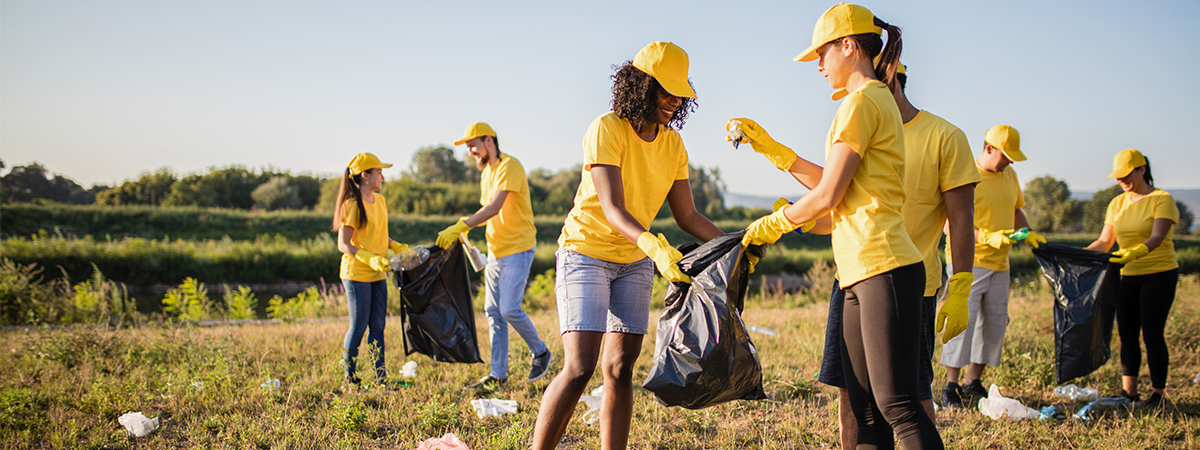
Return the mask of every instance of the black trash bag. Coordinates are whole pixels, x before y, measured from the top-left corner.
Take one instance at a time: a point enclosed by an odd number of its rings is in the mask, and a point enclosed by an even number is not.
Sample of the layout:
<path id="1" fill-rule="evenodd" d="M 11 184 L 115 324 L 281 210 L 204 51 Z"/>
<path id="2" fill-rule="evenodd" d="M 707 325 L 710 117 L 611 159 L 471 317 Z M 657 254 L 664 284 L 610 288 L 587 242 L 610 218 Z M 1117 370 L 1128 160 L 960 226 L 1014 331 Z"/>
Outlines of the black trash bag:
<path id="1" fill-rule="evenodd" d="M 666 304 L 658 323 L 653 366 L 643 386 L 654 394 L 655 399 L 666 406 L 680 406 L 690 409 L 699 409 L 737 399 L 757 400 L 766 398 L 762 385 L 762 370 L 756 349 L 740 316 L 749 280 L 749 269 L 746 252 L 762 257 L 765 247 L 752 246 L 743 252 L 741 245 L 744 230 L 718 237 L 702 245 L 684 244 L 678 249 L 685 254 L 679 264 L 683 272 L 692 277 L 692 284 L 677 283 L 670 286 L 666 298 Z"/>
<path id="2" fill-rule="evenodd" d="M 1078 377 L 1088 375 L 1105 363 L 1111 355 L 1110 346 L 1113 327 L 1121 265 L 1109 262 L 1112 255 L 1075 247 L 1051 243 L 1046 243 L 1032 250 L 1049 282 L 1054 287 L 1055 353 L 1057 383 L 1062 384 Z"/>
<path id="3" fill-rule="evenodd" d="M 461 245 L 453 245 L 448 251 L 435 246 L 430 247 L 429 259 L 411 270 L 395 272 L 401 292 L 401 317 L 406 355 L 418 352 L 429 356 L 437 361 L 456 363 L 482 363 L 479 352 L 472 303 L 471 289 L 468 277 L 466 257 Z"/>

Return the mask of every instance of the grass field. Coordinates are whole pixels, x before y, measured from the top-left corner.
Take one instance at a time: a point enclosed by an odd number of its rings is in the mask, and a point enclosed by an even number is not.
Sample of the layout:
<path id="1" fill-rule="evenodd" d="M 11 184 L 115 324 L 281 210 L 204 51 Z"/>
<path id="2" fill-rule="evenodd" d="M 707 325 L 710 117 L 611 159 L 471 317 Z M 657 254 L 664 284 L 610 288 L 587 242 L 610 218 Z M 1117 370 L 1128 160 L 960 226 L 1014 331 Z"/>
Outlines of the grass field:
<path id="1" fill-rule="evenodd" d="M 415 384 L 396 391 L 346 389 L 341 385 L 340 346 L 347 322 L 272 324 L 201 328 L 168 326 L 113 330 L 99 328 L 11 331 L 0 334 L 0 446 L 7 448 L 413 448 L 421 440 L 453 432 L 474 449 L 525 449 L 548 378 L 530 384 L 522 380 L 530 365 L 523 342 L 512 332 L 511 383 L 489 396 L 519 401 L 520 413 L 478 420 L 468 402 L 477 396 L 460 388 L 486 372 L 486 366 L 436 363 L 422 355 L 403 356 L 399 321 L 393 321 L 387 331 L 388 366 L 396 375 L 407 359 L 419 362 Z M 780 308 L 795 301 L 777 296 L 753 298 L 744 315 L 747 323 L 779 330 L 781 338 L 754 335 L 765 371 L 765 387 L 772 400 L 752 402 L 737 401 L 698 411 L 662 407 L 646 391 L 636 388 L 631 448 L 680 449 L 703 448 L 837 448 L 835 391 L 814 382 L 822 349 L 827 304 Z M 1200 365 L 1200 280 L 1190 275 L 1182 281 L 1166 333 L 1172 354 L 1167 396 L 1172 406 L 1159 410 L 1110 410 L 1091 422 L 1070 420 L 1060 423 L 994 421 L 972 410 L 939 414 L 937 423 L 948 448 L 1200 448 L 1200 385 L 1192 381 Z M 989 370 L 984 379 L 1002 386 L 1003 393 L 1035 408 L 1054 403 L 1052 301 L 1043 282 L 1015 286 L 1003 366 Z M 137 440 L 126 437 L 115 419 L 130 410 L 161 418 L 163 427 L 149 436 Z M 598 426 L 585 426 L 580 418 L 586 407 L 580 404 L 560 448 L 599 449 Z M 1073 382 L 1112 394 L 1120 381 L 1114 360 L 1095 373 Z M 549 310 L 530 314 L 542 334 L 561 361 L 556 315 Z M 635 371 L 638 385 L 652 365 L 653 328 Z M 487 348 L 486 320 L 479 314 L 480 347 Z M 275 392 L 259 386 L 272 377 L 282 382 Z M 936 370 L 935 390 L 941 387 L 944 370 Z M 1148 374 L 1142 369 L 1142 387 L 1147 390 Z M 600 384 L 599 372 L 588 390 Z M 1067 404 L 1073 411 L 1083 404 Z"/>

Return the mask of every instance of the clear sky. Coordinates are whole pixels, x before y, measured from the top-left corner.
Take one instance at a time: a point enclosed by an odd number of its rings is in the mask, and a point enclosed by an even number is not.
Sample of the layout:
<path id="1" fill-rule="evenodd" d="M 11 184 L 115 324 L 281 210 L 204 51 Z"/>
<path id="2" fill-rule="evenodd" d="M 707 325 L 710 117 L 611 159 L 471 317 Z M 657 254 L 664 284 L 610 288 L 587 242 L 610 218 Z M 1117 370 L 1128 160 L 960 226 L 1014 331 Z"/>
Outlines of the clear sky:
<path id="1" fill-rule="evenodd" d="M 527 168 L 564 169 L 582 160 L 581 139 L 592 119 L 609 110 L 612 65 L 628 60 L 649 41 L 670 40 L 688 51 L 700 106 L 681 131 L 694 165 L 719 168 L 730 192 L 768 195 L 804 192 L 795 182 L 745 147 L 736 151 L 724 141 L 726 118 L 748 116 L 802 156 L 823 163 L 823 141 L 837 106 L 815 64 L 791 61 L 810 41 L 814 22 L 833 1 L 554 2 L 362 1 L 119 1 L 0 0 L 0 157 L 9 167 L 37 161 L 85 185 L 117 182 L 166 165 L 181 173 L 234 164 L 333 174 L 356 153 L 367 150 L 398 166 L 384 174 L 395 177 L 421 146 L 452 143 L 472 121 L 488 121 L 498 132 L 503 150 L 521 159 Z M 1024 181 L 1046 173 L 1067 181 L 1075 191 L 1105 187 L 1112 156 L 1123 148 L 1139 148 L 1150 158 L 1159 187 L 1200 188 L 1200 158 L 1194 132 L 1200 125 L 1200 54 L 1194 39 L 1200 8 L 1198 1 L 1028 1 L 980 2 L 912 0 L 864 2 L 877 16 L 904 29 L 903 61 L 909 66 L 908 95 L 915 105 L 950 120 L 965 131 L 976 153 L 989 126 L 1005 122 L 1019 129 L 1028 160 L 1014 166 Z"/>

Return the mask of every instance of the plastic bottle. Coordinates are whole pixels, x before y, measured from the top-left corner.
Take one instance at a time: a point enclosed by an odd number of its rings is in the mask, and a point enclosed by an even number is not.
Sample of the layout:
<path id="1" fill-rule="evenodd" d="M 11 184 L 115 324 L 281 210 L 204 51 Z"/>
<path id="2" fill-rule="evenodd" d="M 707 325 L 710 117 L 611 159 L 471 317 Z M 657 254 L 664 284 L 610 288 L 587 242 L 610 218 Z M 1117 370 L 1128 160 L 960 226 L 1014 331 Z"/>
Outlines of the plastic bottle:
<path id="1" fill-rule="evenodd" d="M 754 325 L 748 325 L 747 328 L 748 331 L 766 335 L 774 337 L 779 337 L 780 333 L 774 330 L 767 328 Z"/>
<path id="2" fill-rule="evenodd" d="M 429 249 L 424 245 L 418 245 L 394 257 L 390 262 L 390 266 L 395 270 L 405 271 L 410 270 L 424 263 L 429 258 Z"/>
<path id="3" fill-rule="evenodd" d="M 1078 393 L 1078 389 L 1076 385 L 1072 384 L 1068 384 L 1068 385 L 1055 388 L 1054 392 L 1056 396 L 1073 401 L 1075 400 Z"/>
<path id="4" fill-rule="evenodd" d="M 1088 401 L 1088 402 L 1097 400 L 1099 397 L 1099 392 L 1095 388 L 1085 387 L 1078 390 L 1077 400 L 1082 401 Z"/>
<path id="5" fill-rule="evenodd" d="M 1028 228 L 1023 227 L 1023 228 L 1016 230 L 1006 236 L 1011 240 L 1018 241 L 1023 240 L 1029 235 L 1030 231 Z"/>
<path id="6" fill-rule="evenodd" d="M 1039 421 L 1056 420 L 1061 420 L 1065 418 L 1065 412 L 1056 405 L 1051 405 L 1042 408 L 1038 419 Z"/>

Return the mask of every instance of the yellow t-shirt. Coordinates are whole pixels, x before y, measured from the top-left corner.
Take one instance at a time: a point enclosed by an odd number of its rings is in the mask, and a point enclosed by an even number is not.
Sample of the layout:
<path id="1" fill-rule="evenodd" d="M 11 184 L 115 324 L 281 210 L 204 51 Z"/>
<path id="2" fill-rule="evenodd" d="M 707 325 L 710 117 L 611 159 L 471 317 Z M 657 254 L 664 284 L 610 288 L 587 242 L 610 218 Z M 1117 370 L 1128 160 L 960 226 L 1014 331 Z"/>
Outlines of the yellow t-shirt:
<path id="1" fill-rule="evenodd" d="M 974 159 L 965 134 L 957 127 L 940 117 L 922 110 L 911 120 L 904 124 L 905 162 L 904 188 L 906 196 L 902 209 L 905 227 L 914 243 L 923 256 L 926 272 L 925 296 L 934 296 L 942 283 L 942 262 L 938 250 L 947 217 L 946 207 L 942 193 L 955 188 L 980 182 L 980 176 L 975 168 Z"/>
<path id="2" fill-rule="evenodd" d="M 1106 211 L 1105 225 L 1113 225 L 1117 243 L 1122 248 L 1130 248 L 1143 243 L 1151 235 L 1154 219 L 1167 219 L 1177 224 L 1179 220 L 1179 212 L 1175 201 L 1169 193 L 1160 189 L 1154 189 L 1150 194 L 1138 201 L 1134 202 L 1130 193 L 1125 192 L 1112 199 Z M 1179 267 L 1172 239 L 1173 225 L 1159 246 L 1146 255 L 1124 266 L 1121 271 L 1122 275 L 1131 276 L 1152 274 L 1171 270 Z"/>
<path id="3" fill-rule="evenodd" d="M 641 250 L 612 227 L 603 213 L 590 171 L 594 164 L 620 166 L 627 211 L 645 228 L 649 229 L 650 223 L 662 205 L 675 180 L 688 179 L 688 155 L 678 131 L 661 125 L 654 142 L 644 142 L 636 133 L 627 119 L 622 118 L 614 112 L 607 112 L 593 121 L 583 139 L 584 158 L 581 182 L 574 200 L 574 206 L 567 216 L 559 242 L 560 246 L 600 260 L 624 264 L 637 261 L 647 257 Z"/>
<path id="4" fill-rule="evenodd" d="M 534 225 L 529 186 L 524 168 L 518 160 L 506 154 L 501 154 L 498 163 L 494 166 L 490 164 L 483 169 L 481 175 L 481 192 L 480 203 L 485 206 L 491 203 L 497 191 L 509 191 L 499 212 L 487 221 L 486 234 L 488 250 L 494 257 L 499 258 L 528 250 L 536 245 L 536 229 Z"/>
<path id="5" fill-rule="evenodd" d="M 905 144 L 902 120 L 892 94 L 882 82 L 872 80 L 846 97 L 842 102 L 830 130 L 826 145 L 827 160 L 834 142 L 845 142 L 861 157 L 842 201 L 832 211 L 832 245 L 839 281 L 847 288 L 869 277 L 922 261 L 921 255 L 906 231 L 901 210 L 904 199 Z"/>
<path id="6" fill-rule="evenodd" d="M 389 246 L 387 210 L 385 199 L 378 194 L 374 194 L 374 203 L 363 202 L 367 213 L 367 223 L 365 227 L 359 227 L 358 207 L 357 202 L 351 198 L 344 203 L 342 224 L 354 228 L 354 232 L 351 238 L 351 243 L 355 247 L 380 256 L 386 256 Z M 369 265 L 352 256 L 343 253 L 340 268 L 340 278 L 362 282 L 374 282 L 386 279 L 386 273 L 373 270 Z"/>
<path id="7" fill-rule="evenodd" d="M 976 165 L 981 181 L 975 188 L 974 214 L 974 228 L 992 231 L 1015 229 L 1015 210 L 1025 205 L 1017 174 L 1010 164 L 1001 172 L 990 172 Z M 1009 268 L 1009 253 L 1011 245 L 1005 245 L 998 250 L 977 240 L 975 246 L 975 257 L 974 266 L 995 271 L 1003 271 Z M 947 261 L 952 263 L 949 242 L 948 238 L 947 253 Z"/>

